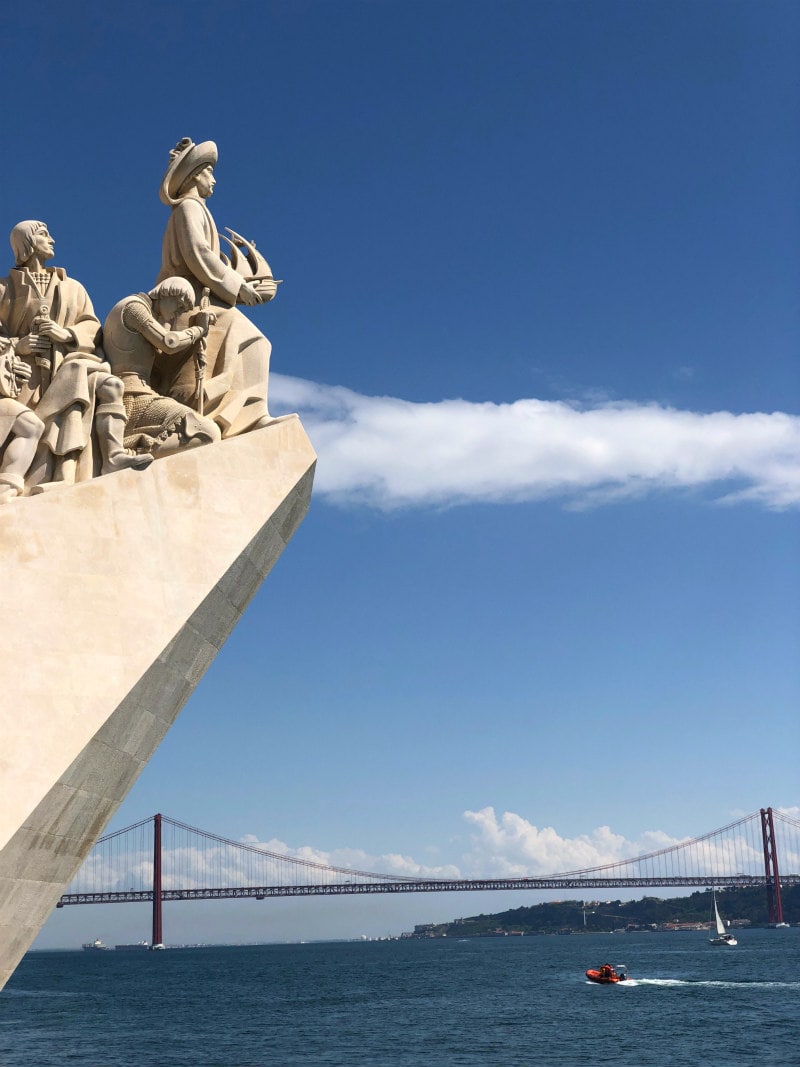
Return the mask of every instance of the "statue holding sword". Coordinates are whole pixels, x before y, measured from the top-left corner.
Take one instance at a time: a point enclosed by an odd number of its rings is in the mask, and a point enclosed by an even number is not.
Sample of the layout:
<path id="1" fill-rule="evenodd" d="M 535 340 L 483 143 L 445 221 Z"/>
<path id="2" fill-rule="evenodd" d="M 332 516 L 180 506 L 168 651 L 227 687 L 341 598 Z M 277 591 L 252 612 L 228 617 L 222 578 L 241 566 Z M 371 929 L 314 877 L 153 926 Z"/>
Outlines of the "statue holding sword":
<path id="1" fill-rule="evenodd" d="M 120 300 L 111 310 L 104 323 L 103 336 L 104 351 L 113 371 L 124 384 L 123 401 L 127 417 L 125 447 L 150 452 L 156 459 L 182 450 L 220 441 L 221 432 L 212 419 L 203 417 L 202 388 L 199 405 L 185 405 L 172 397 L 162 395 L 151 385 L 156 357 L 180 366 L 193 352 L 196 369 L 204 360 L 204 344 L 212 313 L 199 310 L 193 315 L 193 325 L 184 329 L 175 329 L 178 319 L 192 311 L 195 292 L 187 279 L 176 277 L 165 279 L 149 292 L 133 294 Z"/>

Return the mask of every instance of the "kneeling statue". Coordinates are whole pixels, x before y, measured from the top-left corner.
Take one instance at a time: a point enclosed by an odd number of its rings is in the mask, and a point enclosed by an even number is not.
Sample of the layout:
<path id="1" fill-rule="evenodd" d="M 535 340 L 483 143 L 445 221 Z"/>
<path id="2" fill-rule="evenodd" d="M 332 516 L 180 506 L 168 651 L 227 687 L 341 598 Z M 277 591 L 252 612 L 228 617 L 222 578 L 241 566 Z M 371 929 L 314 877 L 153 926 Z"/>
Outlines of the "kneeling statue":
<path id="1" fill-rule="evenodd" d="M 148 293 L 139 293 L 124 298 L 113 307 L 103 325 L 103 347 L 112 370 L 124 383 L 123 401 L 127 416 L 125 447 L 150 452 L 157 458 L 181 450 L 219 441 L 222 433 L 215 422 L 174 399 L 160 394 L 152 386 L 151 381 L 156 353 L 186 357 L 188 351 L 202 344 L 208 328 L 207 315 L 203 326 L 196 325 L 180 330 L 173 329 L 176 319 L 194 306 L 194 288 L 185 278 L 168 277 Z"/>

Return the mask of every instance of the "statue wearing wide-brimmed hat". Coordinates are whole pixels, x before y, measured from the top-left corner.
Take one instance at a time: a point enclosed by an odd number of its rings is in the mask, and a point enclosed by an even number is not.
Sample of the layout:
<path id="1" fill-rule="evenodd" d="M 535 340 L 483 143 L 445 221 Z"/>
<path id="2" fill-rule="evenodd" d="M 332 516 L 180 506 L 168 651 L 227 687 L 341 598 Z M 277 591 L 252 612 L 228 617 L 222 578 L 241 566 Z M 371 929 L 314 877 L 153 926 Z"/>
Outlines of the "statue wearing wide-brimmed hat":
<path id="1" fill-rule="evenodd" d="M 206 368 L 200 385 L 194 359 L 175 360 L 160 358 L 157 368 L 159 390 L 195 408 L 199 396 L 202 411 L 216 422 L 225 438 L 269 424 L 272 420 L 267 408 L 267 390 L 271 342 L 237 309 L 237 304 L 252 306 L 270 301 L 276 295 L 278 283 L 253 243 L 245 241 L 231 230 L 227 241 L 231 255 L 223 254 L 215 222 L 205 202 L 213 193 L 218 150 L 212 140 L 197 144 L 185 137 L 170 153 L 170 161 L 161 183 L 161 201 L 173 209 L 163 239 L 161 269 L 157 281 L 176 276 L 186 278 L 194 288 L 198 307 L 205 296 L 213 320 L 207 333 L 205 354 Z"/>

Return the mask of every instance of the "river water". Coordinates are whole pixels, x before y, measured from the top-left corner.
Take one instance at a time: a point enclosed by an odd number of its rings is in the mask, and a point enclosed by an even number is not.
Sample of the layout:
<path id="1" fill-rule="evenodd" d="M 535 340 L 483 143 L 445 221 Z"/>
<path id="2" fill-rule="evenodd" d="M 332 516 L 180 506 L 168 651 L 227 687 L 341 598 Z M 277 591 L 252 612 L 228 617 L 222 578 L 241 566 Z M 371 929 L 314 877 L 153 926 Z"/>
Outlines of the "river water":
<path id="1" fill-rule="evenodd" d="M 0 1067 L 293 1067 L 297 1065 L 340 1067 L 546 1067 L 603 1061 L 635 1067 L 796 1067 L 800 1062 L 800 929 L 742 931 L 737 948 L 712 948 L 703 933 L 590 935 L 454 940 L 301 944 L 169 950 L 162 952 L 37 952 L 28 954 L 0 997 Z M 627 964 L 632 981 L 606 988 L 586 982 L 583 971 L 606 962 Z"/>

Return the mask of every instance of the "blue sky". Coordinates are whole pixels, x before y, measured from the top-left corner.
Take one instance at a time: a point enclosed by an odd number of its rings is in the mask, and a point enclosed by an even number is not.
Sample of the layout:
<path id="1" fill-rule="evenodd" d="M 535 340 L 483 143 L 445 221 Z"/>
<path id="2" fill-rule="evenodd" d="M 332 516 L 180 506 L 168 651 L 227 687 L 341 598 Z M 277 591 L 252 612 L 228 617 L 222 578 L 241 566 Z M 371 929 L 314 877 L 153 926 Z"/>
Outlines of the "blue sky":
<path id="1" fill-rule="evenodd" d="M 203 829 L 333 856 L 355 851 L 363 868 L 390 869 L 395 860 L 477 876 L 553 862 L 541 831 L 551 828 L 565 857 L 606 826 L 627 845 L 702 833 L 762 806 L 797 807 L 800 442 L 800 137 L 800 11 L 788 2 L 414 2 L 170 3 L 39 5 L 4 18 L 6 160 L 1 185 L 6 230 L 23 218 L 44 218 L 56 239 L 56 262 L 86 285 L 102 318 L 119 298 L 155 282 L 166 215 L 157 193 L 169 149 L 184 135 L 219 143 L 215 219 L 255 238 L 284 284 L 276 301 L 252 315 L 273 343 L 272 410 L 298 410 L 321 458 L 311 513 L 111 825 L 116 829 L 158 811 Z M 168 918 L 172 940 L 338 936 L 395 932 L 420 922 L 528 902 L 497 897 L 388 899 L 195 906 Z M 73 944 L 87 936 L 147 936 L 147 918 L 133 909 L 76 909 L 54 915 L 37 944 Z"/>

